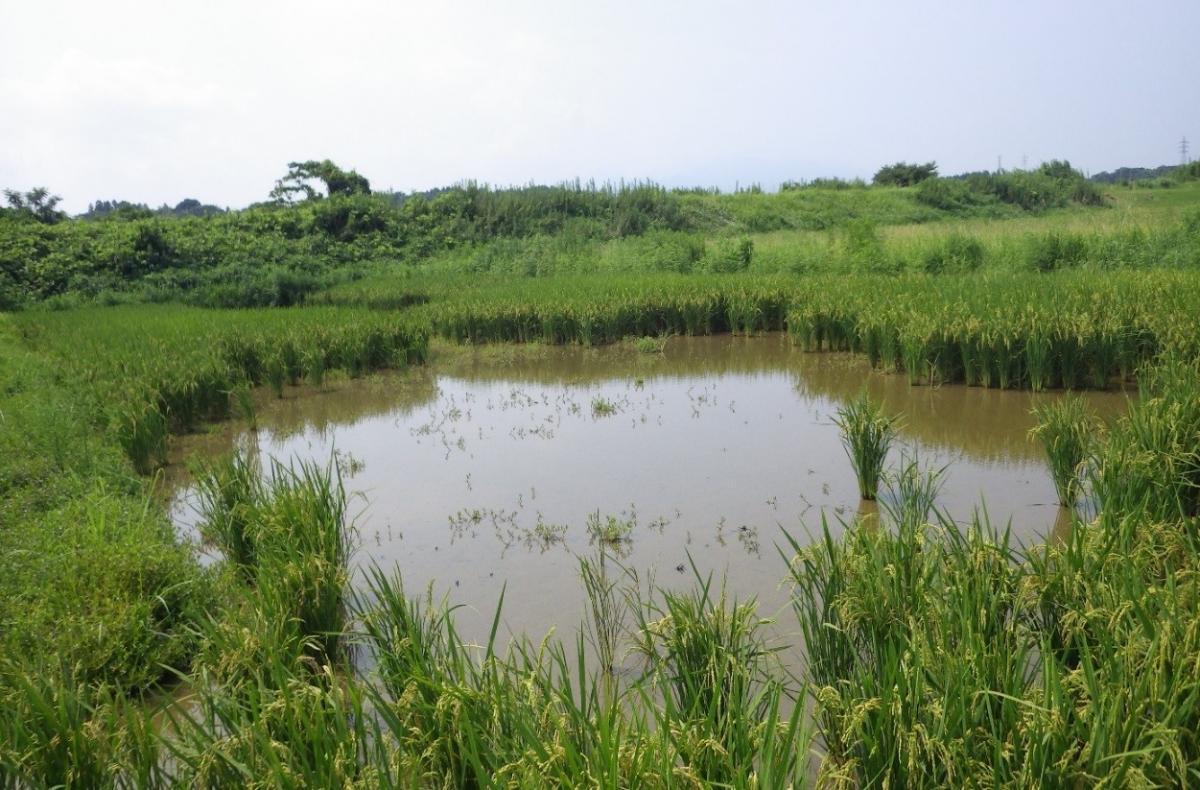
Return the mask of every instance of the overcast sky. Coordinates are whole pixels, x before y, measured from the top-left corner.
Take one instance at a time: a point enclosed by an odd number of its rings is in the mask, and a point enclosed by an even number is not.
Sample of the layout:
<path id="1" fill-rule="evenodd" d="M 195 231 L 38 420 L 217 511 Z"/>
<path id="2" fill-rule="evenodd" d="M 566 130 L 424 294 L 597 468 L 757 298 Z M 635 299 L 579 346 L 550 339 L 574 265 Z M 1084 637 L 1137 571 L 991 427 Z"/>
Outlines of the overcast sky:
<path id="1" fill-rule="evenodd" d="M 171 205 L 186 196 L 233 207 L 263 199 L 291 159 L 327 158 L 367 175 L 375 188 L 423 189 L 471 178 L 496 184 L 646 178 L 672 185 L 764 184 L 832 175 L 868 177 L 884 162 L 937 160 L 942 173 L 1013 166 L 1059 157 L 1089 171 L 1179 162 L 1179 138 L 1188 134 L 1200 158 L 1200 1 L 1169 2 L 900 2 L 632 2 L 553 0 L 542 2 L 313 2 L 255 0 L 180 2 L 45 2 L 0 0 L 0 187 L 49 186 L 72 212 L 101 197 Z"/>

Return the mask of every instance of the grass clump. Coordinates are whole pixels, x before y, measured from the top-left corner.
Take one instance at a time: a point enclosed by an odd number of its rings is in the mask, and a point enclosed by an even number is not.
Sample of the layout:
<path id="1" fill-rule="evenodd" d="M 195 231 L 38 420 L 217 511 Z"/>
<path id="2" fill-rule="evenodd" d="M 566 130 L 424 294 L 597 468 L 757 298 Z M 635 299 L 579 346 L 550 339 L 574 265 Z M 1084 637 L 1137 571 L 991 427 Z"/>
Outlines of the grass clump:
<path id="1" fill-rule="evenodd" d="M 885 415 L 881 406 L 873 402 L 864 390 L 861 394 L 838 409 L 834 421 L 841 432 L 843 445 L 857 476 L 861 498 L 872 501 L 876 498 L 886 456 L 897 431 L 898 418 Z"/>

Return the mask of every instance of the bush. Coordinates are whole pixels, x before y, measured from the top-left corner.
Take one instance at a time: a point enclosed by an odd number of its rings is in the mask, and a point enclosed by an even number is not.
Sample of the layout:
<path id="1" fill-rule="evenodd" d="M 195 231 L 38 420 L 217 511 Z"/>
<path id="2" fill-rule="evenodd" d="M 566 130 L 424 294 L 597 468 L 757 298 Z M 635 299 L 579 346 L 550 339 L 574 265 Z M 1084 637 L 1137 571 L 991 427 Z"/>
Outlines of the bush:
<path id="1" fill-rule="evenodd" d="M 715 273 L 730 273 L 744 271 L 749 268 L 753 254 L 753 242 L 749 238 L 743 237 L 739 239 L 729 239 L 721 240 L 705 250 L 704 258 L 701 262 L 704 270 Z"/>
<path id="2" fill-rule="evenodd" d="M 965 181 L 945 178 L 935 178 L 922 181 L 917 188 L 916 199 L 919 203 L 945 211 L 958 212 L 978 205 L 985 201 L 985 196 L 971 189 Z"/>
<path id="3" fill-rule="evenodd" d="M 1063 268 L 1069 268 L 1085 261 L 1088 255 L 1087 241 L 1080 233 L 1052 232 L 1039 236 L 1031 237 L 1028 248 L 1027 261 L 1030 268 L 1040 272 L 1048 272 Z"/>
<path id="4" fill-rule="evenodd" d="M 937 176 L 937 162 L 929 162 L 922 165 L 900 162 L 882 167 L 873 178 L 873 184 L 904 187 L 913 185 Z"/>
<path id="5" fill-rule="evenodd" d="M 898 267 L 887 255 L 875 222 L 865 218 L 856 218 L 847 222 L 835 237 L 835 249 L 844 266 L 854 271 L 880 273 L 894 273 Z"/>
<path id="6" fill-rule="evenodd" d="M 925 254 L 922 261 L 922 267 L 926 273 L 933 274 L 973 272 L 983 264 L 984 250 L 982 244 L 974 237 L 954 232 Z"/>

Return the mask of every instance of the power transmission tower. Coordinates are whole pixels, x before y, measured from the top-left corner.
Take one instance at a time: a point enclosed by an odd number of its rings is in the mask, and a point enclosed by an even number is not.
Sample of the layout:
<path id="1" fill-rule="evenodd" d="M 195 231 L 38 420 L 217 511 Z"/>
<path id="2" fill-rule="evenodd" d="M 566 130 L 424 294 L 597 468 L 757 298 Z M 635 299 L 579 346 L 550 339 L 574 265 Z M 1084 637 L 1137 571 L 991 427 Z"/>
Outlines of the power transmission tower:
<path id="1" fill-rule="evenodd" d="M 1181 161 L 1181 165 L 1186 165 L 1190 163 L 1189 154 L 1189 144 L 1185 135 L 1181 140 L 1179 146 Z"/>

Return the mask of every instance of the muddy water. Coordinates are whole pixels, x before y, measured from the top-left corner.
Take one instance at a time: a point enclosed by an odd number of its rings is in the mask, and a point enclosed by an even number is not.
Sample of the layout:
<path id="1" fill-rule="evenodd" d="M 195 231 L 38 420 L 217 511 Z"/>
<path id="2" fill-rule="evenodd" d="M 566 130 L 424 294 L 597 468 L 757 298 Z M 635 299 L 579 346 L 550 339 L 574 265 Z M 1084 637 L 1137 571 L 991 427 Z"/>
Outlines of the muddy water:
<path id="1" fill-rule="evenodd" d="M 902 377 L 872 373 L 858 357 L 795 351 L 782 336 L 739 338 L 671 338 L 662 354 L 643 354 L 629 347 L 598 349 L 525 347 L 443 350 L 426 368 L 330 384 L 321 392 L 297 391 L 278 401 L 260 392 L 257 433 L 236 422 L 176 442 L 174 472 L 183 458 L 250 446 L 266 457 L 327 459 L 337 452 L 354 493 L 360 544 L 356 563 L 399 567 L 408 593 L 431 589 L 460 605 L 459 630 L 473 639 L 485 639 L 502 588 L 506 594 L 502 622 L 508 632 L 540 637 L 551 628 L 572 639 L 585 607 L 576 556 L 596 551 L 588 517 L 606 524 L 609 516 L 632 526 L 627 539 L 612 548 L 626 564 L 665 586 L 691 586 L 690 556 L 700 573 L 726 578 L 730 595 L 758 598 L 763 615 L 781 612 L 778 635 L 786 640 L 795 630 L 781 583 L 785 568 L 775 548 L 784 528 L 802 540 L 827 517 L 835 532 L 860 509 L 856 482 L 831 418 L 838 406 L 865 387 L 905 422 L 890 462 L 915 453 L 927 467 L 947 467 L 939 506 L 964 521 L 984 502 L 993 524 L 1011 521 L 1015 534 L 1030 542 L 1049 532 L 1061 516 L 1039 448 L 1027 441 L 1033 395 L 955 386 L 911 388 Z M 172 517 L 185 534 L 195 535 L 194 493 L 181 473 L 172 502 Z M 1097 410 L 1110 416 L 1124 409 L 1125 396 L 1109 393 L 1088 396 Z"/>

